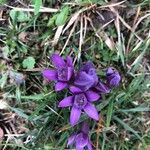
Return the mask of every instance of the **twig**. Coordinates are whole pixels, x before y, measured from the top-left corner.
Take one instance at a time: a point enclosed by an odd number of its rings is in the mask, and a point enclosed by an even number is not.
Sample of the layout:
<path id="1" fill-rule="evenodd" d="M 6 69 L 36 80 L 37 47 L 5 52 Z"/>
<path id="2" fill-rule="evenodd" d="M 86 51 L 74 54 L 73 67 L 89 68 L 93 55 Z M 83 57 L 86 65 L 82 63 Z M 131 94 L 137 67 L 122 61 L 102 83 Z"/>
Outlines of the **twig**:
<path id="1" fill-rule="evenodd" d="M 34 12 L 34 9 L 32 8 L 25 8 L 13 7 L 5 4 L 6 7 L 14 9 L 16 11 L 23 11 L 30 12 Z M 58 9 L 49 8 L 41 7 L 39 11 L 40 12 L 51 13 L 58 12 Z"/>
<path id="2" fill-rule="evenodd" d="M 56 30 L 54 38 L 52 42 L 52 46 L 58 45 L 57 44 L 58 42 L 61 34 L 64 27 L 64 25 L 60 25 L 62 26 L 58 26 L 57 30 Z"/>
<path id="3" fill-rule="evenodd" d="M 84 17 L 84 25 L 83 36 L 84 40 L 86 36 L 87 26 L 87 20 L 85 14 Z"/>
<path id="4" fill-rule="evenodd" d="M 0 18 L 0 21 L 5 21 L 7 19 Z"/>
<path id="5" fill-rule="evenodd" d="M 125 2 L 127 1 L 125 0 L 117 3 L 116 3 L 105 5 L 104 5 L 97 8 L 101 8 L 112 7 L 117 6 L 124 3 Z"/>
<path id="6" fill-rule="evenodd" d="M 16 1 L 18 2 L 25 7 L 27 7 L 27 5 L 21 1 L 19 0 Z"/>
<path id="7" fill-rule="evenodd" d="M 143 39 L 137 35 L 134 31 L 124 20 L 115 9 L 116 8 L 110 7 L 110 10 L 115 13 L 118 19 L 122 22 L 124 26 L 130 30 L 140 41 L 143 41 Z"/>
<path id="8" fill-rule="evenodd" d="M 79 19 L 77 19 L 74 24 L 71 30 L 67 40 L 62 50 L 61 49 L 60 55 L 63 53 L 71 37 L 71 36 L 73 33 L 77 24 L 78 20 Z"/>
<path id="9" fill-rule="evenodd" d="M 79 50 L 78 55 L 78 62 L 81 56 L 81 49 L 83 42 L 83 15 L 81 15 L 80 22 L 80 37 L 79 44 L 79 48 L 78 52 Z"/>
<path id="10" fill-rule="evenodd" d="M 135 24 L 135 28 L 137 28 L 137 27 L 140 23 L 140 22 L 149 16 L 150 16 L 150 13 L 147 14 L 139 19 L 137 23 Z"/>
<path id="11" fill-rule="evenodd" d="M 6 134 L 3 136 L 12 137 L 17 137 L 25 135 L 23 134 Z"/>
<path id="12" fill-rule="evenodd" d="M 136 30 L 135 24 L 140 13 L 141 7 L 139 6 L 137 10 L 137 12 L 133 22 L 132 29 L 135 33 L 135 28 Z M 130 44 L 131 41 L 133 36 L 132 32 L 131 31 L 127 45 L 126 52 L 127 53 L 128 53 Z"/>

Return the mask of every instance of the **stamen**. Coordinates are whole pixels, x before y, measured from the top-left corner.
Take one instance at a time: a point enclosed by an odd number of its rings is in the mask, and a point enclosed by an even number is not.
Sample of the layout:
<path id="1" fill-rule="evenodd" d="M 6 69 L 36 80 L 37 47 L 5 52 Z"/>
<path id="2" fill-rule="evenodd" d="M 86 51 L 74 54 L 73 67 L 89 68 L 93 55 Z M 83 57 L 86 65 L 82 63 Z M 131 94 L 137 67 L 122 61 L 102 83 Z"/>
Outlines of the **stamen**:
<path id="1" fill-rule="evenodd" d="M 79 94 L 75 96 L 74 103 L 75 106 L 81 109 L 81 108 L 85 108 L 84 107 L 87 103 L 87 99 L 85 95 L 83 94 Z"/>
<path id="2" fill-rule="evenodd" d="M 67 68 L 58 68 L 57 71 L 58 79 L 61 81 L 67 81 L 67 76 L 68 72 Z"/>

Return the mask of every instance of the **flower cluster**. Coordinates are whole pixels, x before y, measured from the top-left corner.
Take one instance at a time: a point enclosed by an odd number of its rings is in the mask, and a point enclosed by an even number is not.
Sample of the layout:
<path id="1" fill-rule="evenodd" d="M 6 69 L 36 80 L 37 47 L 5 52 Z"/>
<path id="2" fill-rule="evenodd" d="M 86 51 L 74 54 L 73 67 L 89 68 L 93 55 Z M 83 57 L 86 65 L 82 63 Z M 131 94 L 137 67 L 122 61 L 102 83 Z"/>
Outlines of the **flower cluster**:
<path id="1" fill-rule="evenodd" d="M 88 62 L 81 66 L 81 67 L 78 72 L 75 70 L 73 65 L 72 58 L 68 56 L 67 55 L 66 59 L 61 58 L 58 54 L 53 54 L 51 57 L 52 62 L 55 68 L 56 69 L 50 70 L 52 69 L 45 69 L 43 72 L 43 76 L 50 81 L 54 81 L 55 83 L 55 91 L 60 91 L 66 88 L 69 89 L 71 95 L 65 98 L 59 102 L 58 107 L 71 107 L 70 119 L 70 123 L 72 126 L 76 125 L 79 121 L 81 114 L 85 112 L 89 117 L 97 121 L 99 120 L 99 116 L 95 106 L 92 103 L 101 99 L 101 94 L 105 94 L 110 92 L 112 88 L 118 86 L 121 79 L 120 75 L 119 75 L 118 71 L 111 67 L 109 67 L 106 71 L 106 82 L 102 82 L 102 80 L 98 78 L 96 71 L 93 64 L 90 62 Z M 88 134 L 87 125 L 83 124 L 83 126 L 80 132 L 70 137 L 68 141 L 68 145 L 75 143 L 75 142 L 80 144 L 76 144 L 76 149 L 82 149 L 87 145 L 88 149 L 92 149 L 91 143 L 88 137 Z"/>

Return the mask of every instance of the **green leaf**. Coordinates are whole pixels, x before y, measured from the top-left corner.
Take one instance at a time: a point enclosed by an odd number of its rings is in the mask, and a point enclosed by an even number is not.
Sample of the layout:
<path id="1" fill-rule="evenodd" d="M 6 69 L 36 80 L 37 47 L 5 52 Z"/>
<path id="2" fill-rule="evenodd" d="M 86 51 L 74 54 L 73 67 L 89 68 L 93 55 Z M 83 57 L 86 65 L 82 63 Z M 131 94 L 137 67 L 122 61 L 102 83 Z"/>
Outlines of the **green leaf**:
<path id="1" fill-rule="evenodd" d="M 35 63 L 35 59 L 34 58 L 30 56 L 31 57 L 27 57 L 24 61 L 23 59 L 23 68 L 32 69 L 34 68 Z"/>
<path id="2" fill-rule="evenodd" d="M 121 109 L 117 111 L 119 112 L 139 112 L 150 111 L 150 108 L 148 107 L 135 107 L 137 108 L 125 109 Z"/>
<path id="3" fill-rule="evenodd" d="M 55 24 L 58 26 L 60 26 L 64 24 L 65 24 L 65 23 L 67 19 L 69 14 L 69 9 L 70 11 L 69 7 L 64 7 L 62 10 L 57 16 Z"/>
<path id="4" fill-rule="evenodd" d="M 110 125 L 111 117 L 112 119 L 113 106 L 114 102 L 113 104 L 113 100 L 111 100 L 109 104 L 107 114 L 106 127 L 109 127 Z"/>
<path id="5" fill-rule="evenodd" d="M 47 24 L 48 27 L 52 26 L 52 24 L 53 26 L 57 17 L 57 14 L 56 14 L 50 18 L 49 19 L 49 20 Z"/>
<path id="6" fill-rule="evenodd" d="M 42 100 L 44 98 L 44 94 L 36 94 L 36 95 L 22 96 L 21 95 L 21 99 L 34 100 Z"/>
<path id="7" fill-rule="evenodd" d="M 22 109 L 18 108 L 16 108 L 10 107 L 12 111 L 13 111 L 19 115 L 19 116 L 24 118 L 28 120 L 29 116 L 24 113 Z"/>
<path id="8" fill-rule="evenodd" d="M 2 77 L 0 79 L 0 88 L 3 89 L 7 81 L 8 74 L 6 73 L 2 74 Z"/>
<path id="9" fill-rule="evenodd" d="M 39 12 L 40 10 L 40 8 L 42 5 L 42 0 L 37 0 L 33 1 L 35 2 L 34 12 L 36 16 Z"/>
<path id="10" fill-rule="evenodd" d="M 101 146 L 101 150 L 105 150 L 106 138 L 106 133 L 105 132 L 101 133 L 103 134 L 103 138 Z"/>
<path id="11" fill-rule="evenodd" d="M 25 22 L 29 20 L 30 19 L 26 12 L 21 11 L 17 11 L 14 9 L 12 9 L 9 14 L 11 18 L 14 22 Z"/>
<path id="12" fill-rule="evenodd" d="M 21 102 L 21 95 L 20 88 L 18 86 L 16 89 L 16 99 L 20 104 Z"/>
<path id="13" fill-rule="evenodd" d="M 3 5 L 7 3 L 7 0 L 0 0 L 0 5 Z"/>
<path id="14" fill-rule="evenodd" d="M 121 60 L 123 67 L 125 64 L 124 51 L 123 43 L 122 43 L 120 39 L 119 41 L 116 45 L 116 47 L 118 51 L 118 56 Z"/>

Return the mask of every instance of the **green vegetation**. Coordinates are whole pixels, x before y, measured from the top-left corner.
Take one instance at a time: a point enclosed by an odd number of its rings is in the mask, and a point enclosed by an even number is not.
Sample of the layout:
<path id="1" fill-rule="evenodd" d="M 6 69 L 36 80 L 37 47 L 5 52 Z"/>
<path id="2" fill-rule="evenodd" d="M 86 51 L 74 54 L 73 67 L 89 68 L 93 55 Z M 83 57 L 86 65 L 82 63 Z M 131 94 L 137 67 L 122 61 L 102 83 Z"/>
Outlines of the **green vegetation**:
<path id="1" fill-rule="evenodd" d="M 58 52 L 63 56 L 69 55 L 74 58 L 75 67 L 79 68 L 81 63 L 90 60 L 95 64 L 98 75 L 104 76 L 105 68 L 109 66 L 115 67 L 120 73 L 122 77 L 122 81 L 119 87 L 114 89 L 110 94 L 104 96 L 100 102 L 97 102 L 97 108 L 100 112 L 101 117 L 98 123 L 90 124 L 91 131 L 90 134 L 94 149 L 101 150 L 150 150 L 150 58 L 150 5 L 149 0 L 127 1 L 118 2 L 117 0 L 108 1 L 102 0 L 78 0 L 72 1 L 36 0 L 32 1 L 26 0 L 18 1 L 0 0 L 0 89 L 0 128 L 2 128 L 5 134 L 0 141 L 0 148 L 5 150 L 9 149 L 34 150 L 64 150 L 69 136 L 75 131 L 69 124 L 68 121 L 70 110 L 57 108 L 58 103 L 63 97 L 67 96 L 68 92 L 54 92 L 52 86 L 53 83 L 49 83 L 43 79 L 41 72 L 44 68 L 48 68 L 53 67 L 48 57 L 54 52 Z M 87 116 L 83 116 L 80 120 L 85 120 Z"/>

